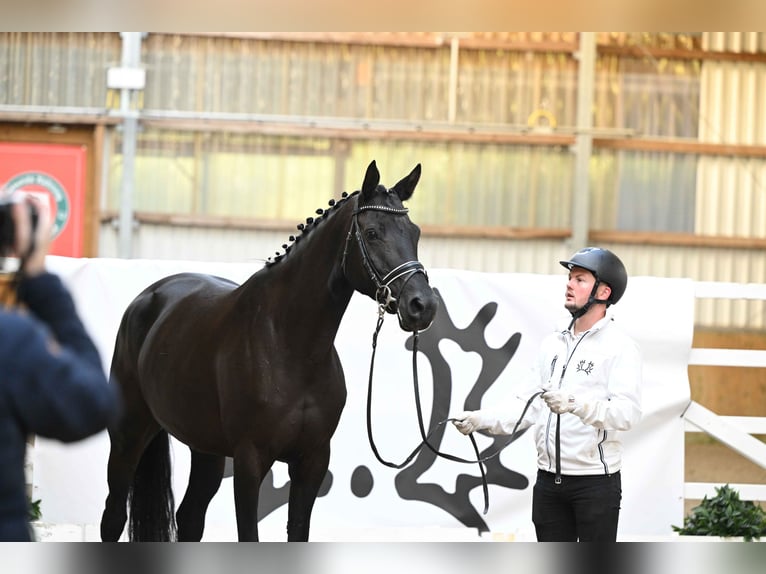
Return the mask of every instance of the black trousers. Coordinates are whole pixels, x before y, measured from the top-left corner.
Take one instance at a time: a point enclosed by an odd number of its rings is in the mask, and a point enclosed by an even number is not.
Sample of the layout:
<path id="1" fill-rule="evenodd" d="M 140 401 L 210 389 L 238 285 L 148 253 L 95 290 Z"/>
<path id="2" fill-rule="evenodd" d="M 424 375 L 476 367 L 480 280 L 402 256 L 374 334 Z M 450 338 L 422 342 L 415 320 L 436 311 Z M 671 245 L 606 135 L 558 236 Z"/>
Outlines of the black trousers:
<path id="1" fill-rule="evenodd" d="M 619 472 L 609 475 L 573 476 L 564 474 L 560 484 L 555 484 L 555 474 L 539 470 L 533 492 L 532 520 L 535 526 L 538 542 L 573 542 L 578 541 L 615 542 L 621 499 L 621 477 Z"/>

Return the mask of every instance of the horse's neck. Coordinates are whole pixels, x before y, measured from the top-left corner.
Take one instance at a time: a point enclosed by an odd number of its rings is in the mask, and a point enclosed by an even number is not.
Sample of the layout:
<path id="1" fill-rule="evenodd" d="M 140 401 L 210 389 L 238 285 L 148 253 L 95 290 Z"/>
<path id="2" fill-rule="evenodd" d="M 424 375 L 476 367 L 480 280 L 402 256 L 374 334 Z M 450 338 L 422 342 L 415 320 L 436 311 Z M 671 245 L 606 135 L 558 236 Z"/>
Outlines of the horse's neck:
<path id="1" fill-rule="evenodd" d="M 351 205 L 344 205 L 302 235 L 283 259 L 250 278 L 240 289 L 240 295 L 247 299 L 258 297 L 258 306 L 271 305 L 276 329 L 294 332 L 291 337 L 299 336 L 294 333 L 303 333 L 308 337 L 326 335 L 333 340 L 354 290 L 343 275 L 340 258 L 350 226 Z"/>

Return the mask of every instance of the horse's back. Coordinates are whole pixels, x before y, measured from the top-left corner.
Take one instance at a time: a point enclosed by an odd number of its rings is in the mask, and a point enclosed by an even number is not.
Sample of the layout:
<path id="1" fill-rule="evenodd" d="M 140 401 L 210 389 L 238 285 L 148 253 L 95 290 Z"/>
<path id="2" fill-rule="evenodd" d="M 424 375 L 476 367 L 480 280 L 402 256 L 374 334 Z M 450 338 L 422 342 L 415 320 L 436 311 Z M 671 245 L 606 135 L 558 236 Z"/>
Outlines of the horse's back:
<path id="1" fill-rule="evenodd" d="M 192 306 L 200 306 L 209 305 L 237 288 L 237 284 L 225 278 L 198 273 L 179 273 L 162 278 L 145 288 L 129 305 L 124 312 L 118 331 L 112 368 L 127 360 L 134 368 L 144 344 L 151 338 L 150 333 L 156 326 L 173 313 L 176 307 L 187 301 Z M 192 321 L 194 317 L 186 317 Z"/>
<path id="2" fill-rule="evenodd" d="M 170 307 L 188 297 L 201 297 L 208 300 L 215 297 L 224 295 L 234 290 L 238 286 L 235 282 L 221 277 L 198 273 L 178 273 L 160 279 L 143 290 L 129 305 L 124 316 L 129 317 L 135 315 L 138 319 L 143 321 L 155 319 Z"/>
<path id="3" fill-rule="evenodd" d="M 235 282 L 225 278 L 207 274 L 186 272 L 172 275 L 162 278 L 144 289 L 136 298 L 131 305 L 140 305 L 147 299 L 153 300 L 155 307 L 163 307 L 190 296 L 201 295 L 205 297 L 212 297 L 230 292 L 238 286 Z"/>

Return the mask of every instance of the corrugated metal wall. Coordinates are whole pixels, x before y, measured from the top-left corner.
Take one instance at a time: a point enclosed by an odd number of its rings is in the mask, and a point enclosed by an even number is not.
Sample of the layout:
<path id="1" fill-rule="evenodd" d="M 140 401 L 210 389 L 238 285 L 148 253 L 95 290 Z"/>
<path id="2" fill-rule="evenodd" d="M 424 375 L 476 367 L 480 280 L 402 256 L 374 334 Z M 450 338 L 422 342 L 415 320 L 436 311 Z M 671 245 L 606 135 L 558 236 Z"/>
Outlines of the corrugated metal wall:
<path id="1" fill-rule="evenodd" d="M 347 138 L 342 135 L 343 122 L 395 122 L 425 130 L 449 125 L 489 130 L 516 130 L 537 113 L 550 114 L 559 129 L 575 127 L 577 62 L 570 51 L 480 48 L 461 49 L 454 69 L 450 42 L 403 45 L 298 41 L 148 33 L 141 49 L 148 76 L 141 108 L 158 116 L 181 112 L 196 114 L 262 114 L 273 119 L 288 118 L 299 128 L 293 136 L 215 129 L 179 130 L 156 122 L 140 131 L 136 167 L 136 211 L 170 215 L 298 222 L 341 192 L 358 189 L 365 166 L 375 158 L 388 185 L 422 162 L 423 178 L 410 207 L 417 223 L 434 226 L 569 229 L 574 157 L 566 146 L 468 142 L 455 138 Z M 633 52 L 604 52 L 597 58 L 593 118 L 596 130 L 651 138 L 766 145 L 766 65 L 760 61 L 713 61 L 652 55 L 652 49 L 766 52 L 765 33 L 677 34 L 599 33 L 600 46 L 630 47 Z M 676 232 L 720 236 L 766 238 L 766 163 L 764 159 L 595 148 L 591 162 L 590 228 L 597 230 Z M 0 106 L 103 107 L 115 103 L 106 88 L 106 69 L 120 62 L 120 36 L 113 33 L 1 33 L 0 38 Z M 428 266 L 497 271 L 558 273 L 556 261 L 571 251 L 567 243 L 554 239 L 488 239 L 456 235 L 423 237 L 422 257 Z M 136 234 L 136 256 L 189 259 L 258 260 L 276 251 L 289 233 L 143 223 Z M 707 280 L 766 282 L 765 255 L 759 250 L 615 244 L 633 274 L 684 276 Z M 700 306 L 701 323 L 762 327 L 763 308 L 706 302 Z M 120 131 L 107 128 L 105 211 L 118 210 L 122 164 Z M 576 48 L 577 34 L 482 33 L 459 35 L 459 41 L 502 39 Z M 100 254 L 116 256 L 116 230 L 106 222 L 101 231 Z M 338 135 L 312 136 L 309 129 L 316 118 L 336 120 Z M 456 79 L 454 118 L 450 118 L 452 79 Z"/>
<path id="2" fill-rule="evenodd" d="M 662 190 L 663 200 L 649 190 L 644 196 L 650 201 L 661 199 L 669 225 L 681 225 L 677 230 L 715 236 L 764 237 L 766 222 L 766 162 L 762 159 L 662 154 L 653 162 L 640 166 L 640 154 L 633 154 L 637 170 L 636 177 L 625 178 L 631 182 L 641 181 L 637 174 L 646 173 L 664 163 L 673 162 L 677 167 L 667 169 Z M 681 94 L 668 111 L 693 107 L 698 118 L 695 129 L 684 119 L 685 129 L 678 133 L 668 132 L 667 136 L 694 137 L 695 130 L 700 141 L 719 143 L 765 145 L 766 138 L 766 64 L 720 61 L 686 64 L 687 69 L 675 85 Z M 633 274 L 673 277 L 688 277 L 702 281 L 727 281 L 749 283 L 766 283 L 766 255 L 763 250 L 729 248 L 632 245 L 616 244 L 611 247 L 619 252 Z M 760 301 L 702 299 L 696 303 L 696 319 L 699 326 L 751 329 L 766 329 L 766 305 Z M 700 46 L 708 50 L 757 53 L 766 52 L 766 33 L 703 33 Z M 683 91 L 689 92 L 688 100 L 682 96 Z"/>
<path id="3" fill-rule="evenodd" d="M 604 55 L 597 59 L 594 101 L 594 126 L 604 128 L 624 128 L 636 136 L 679 137 L 692 138 L 697 136 L 699 109 L 699 85 L 700 65 L 698 61 L 691 61 L 659 59 L 647 52 L 642 58 L 635 58 L 613 55 Z"/>
<path id="4" fill-rule="evenodd" d="M 698 181 L 694 231 L 698 234 L 746 237 L 766 237 L 766 161 L 755 159 L 703 158 L 698 163 Z"/>
<path id="5" fill-rule="evenodd" d="M 300 219 L 342 192 L 359 190 L 367 164 L 374 158 L 378 163 L 384 184 L 392 185 L 421 162 L 424 171 L 419 190 L 410 203 L 421 212 L 421 223 L 435 225 L 492 226 L 562 228 L 568 227 L 573 156 L 568 150 L 535 146 L 510 146 L 453 142 L 432 143 L 383 140 L 346 141 L 338 139 L 217 133 L 181 132 L 147 129 L 140 135 L 136 165 L 136 210 L 143 211 L 290 220 Z M 106 203 L 108 209 L 118 209 L 121 177 L 120 141 L 118 133 L 112 143 L 113 166 L 110 172 L 110 186 Z M 344 165 L 342 181 L 335 182 L 336 162 Z"/>
<path id="6" fill-rule="evenodd" d="M 761 53 L 766 52 L 766 33 L 762 32 L 707 32 L 702 34 L 702 40 L 701 44 L 703 48 L 712 51 L 726 51 L 752 53 Z"/>
<path id="7" fill-rule="evenodd" d="M 241 113 L 444 122 L 449 120 L 450 44 L 428 48 L 379 45 L 356 45 L 221 37 L 150 34 L 144 44 L 143 56 L 147 70 L 147 85 L 144 100 L 145 109 Z M 509 50 L 462 50 L 459 59 L 460 71 L 456 120 L 474 123 L 525 125 L 530 114 L 539 107 L 551 110 L 561 125 L 573 125 L 576 106 L 573 90 L 576 84 L 577 62 L 568 54 L 523 53 Z"/>
<path id="8" fill-rule="evenodd" d="M 703 158 L 698 165 L 698 188 L 695 217 L 695 232 L 701 234 L 748 237 L 766 237 L 766 161 L 759 159 L 716 158 Z M 706 62 L 703 67 L 700 82 L 701 109 L 699 139 L 708 142 L 736 144 L 766 145 L 766 65 L 746 62 Z M 713 50 L 731 50 L 737 52 L 766 52 L 766 33 L 713 33 L 704 35 L 705 44 Z"/>
<path id="9" fill-rule="evenodd" d="M 148 72 L 145 109 L 295 115 L 306 118 L 329 117 L 420 122 L 446 122 L 448 115 L 450 44 L 434 48 L 356 45 L 164 35 L 151 34 L 144 43 Z M 358 187 L 357 171 L 374 157 L 395 173 L 408 169 L 398 158 L 406 157 L 426 165 L 427 180 L 439 191 L 439 200 L 429 202 L 422 222 L 431 224 L 559 228 L 568 226 L 571 202 L 573 157 L 567 148 L 448 142 L 379 141 L 304 141 L 306 146 L 326 149 L 326 159 L 310 158 L 278 138 L 251 137 L 240 159 L 218 153 L 219 140 L 232 138 L 224 134 L 197 134 L 198 143 L 188 144 L 189 136 L 146 132 L 141 141 L 164 138 L 163 148 L 196 145 L 206 163 L 204 176 L 197 175 L 197 189 L 185 192 L 183 200 L 174 199 L 179 191 L 170 191 L 164 207 L 156 205 L 160 194 L 150 187 L 170 178 L 178 190 L 177 171 L 192 175 L 191 166 L 167 166 L 159 179 L 150 176 L 160 165 L 149 166 L 137 209 L 188 209 L 200 213 L 253 215 L 253 188 L 274 188 L 274 183 L 287 184 L 279 174 L 328 173 L 340 147 L 348 147 L 346 177 L 340 188 L 350 190 Z M 537 53 L 490 49 L 472 49 L 459 52 L 456 121 L 475 126 L 525 126 L 532 113 L 548 112 L 559 127 L 575 125 L 577 64 L 571 54 Z M 596 150 L 593 158 L 591 220 L 595 229 L 693 232 L 697 167 L 688 157 Z M 597 128 L 631 130 L 635 135 L 695 138 L 699 122 L 699 64 L 694 61 L 674 61 L 606 56 L 598 59 L 594 121 Z M 259 202 L 258 217 L 285 217 L 277 203 Z M 200 181 L 215 181 L 216 201 L 205 201 Z M 114 179 L 109 205 L 117 206 L 118 179 Z M 307 210 L 306 201 L 289 198 L 296 211 Z M 194 163 L 199 159 L 178 149 L 176 155 Z M 325 189 L 317 189 L 313 202 L 322 201 Z M 268 162 L 252 158 L 267 153 Z M 616 39 L 623 43 L 637 40 L 628 37 Z M 298 189 L 310 193 L 311 183 Z M 427 201 L 420 194 L 415 202 Z"/>
<path id="10" fill-rule="evenodd" d="M 106 100 L 106 71 L 108 67 L 119 64 L 121 44 L 119 33 L 0 33 L 0 105 L 95 107 L 104 107 Z"/>

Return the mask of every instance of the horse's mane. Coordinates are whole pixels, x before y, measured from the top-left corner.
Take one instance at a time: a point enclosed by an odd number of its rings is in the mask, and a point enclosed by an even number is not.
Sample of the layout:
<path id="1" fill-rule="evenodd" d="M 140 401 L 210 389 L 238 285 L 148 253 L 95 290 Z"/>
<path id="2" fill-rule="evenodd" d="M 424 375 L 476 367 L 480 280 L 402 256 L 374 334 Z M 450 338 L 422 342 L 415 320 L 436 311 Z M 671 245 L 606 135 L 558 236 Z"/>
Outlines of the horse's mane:
<path id="1" fill-rule="evenodd" d="M 297 230 L 301 233 L 298 235 L 289 235 L 288 242 L 282 245 L 283 253 L 277 251 L 274 256 L 269 257 L 265 263 L 266 267 L 271 267 L 283 259 L 290 251 L 303 237 L 314 229 L 321 221 L 330 216 L 351 198 L 358 194 L 359 190 L 350 193 L 343 192 L 340 200 L 330 199 L 328 203 L 329 209 L 318 208 L 315 212 L 317 216 L 307 218 L 305 223 L 301 223 L 297 225 Z"/>

